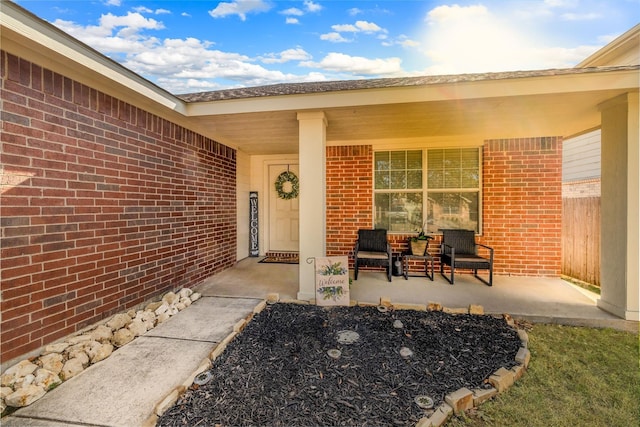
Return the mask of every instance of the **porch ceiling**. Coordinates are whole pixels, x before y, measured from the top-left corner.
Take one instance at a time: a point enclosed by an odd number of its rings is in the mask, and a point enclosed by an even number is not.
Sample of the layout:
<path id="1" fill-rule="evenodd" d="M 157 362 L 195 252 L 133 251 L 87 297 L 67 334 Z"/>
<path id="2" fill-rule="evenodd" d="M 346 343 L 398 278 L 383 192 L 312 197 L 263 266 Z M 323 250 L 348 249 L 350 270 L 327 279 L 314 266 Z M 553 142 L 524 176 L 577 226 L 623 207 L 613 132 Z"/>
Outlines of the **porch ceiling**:
<path id="1" fill-rule="evenodd" d="M 597 104 L 626 92 L 622 90 L 607 90 L 594 92 L 464 100 L 437 101 L 344 107 L 322 108 L 327 118 L 327 144 L 361 144 L 365 143 L 423 139 L 429 141 L 459 137 L 484 139 L 541 136 L 567 136 L 600 126 L 600 115 Z M 201 129 L 206 129 L 213 138 L 252 155 L 298 153 L 298 128 L 297 113 L 304 110 L 290 110 L 213 115 L 204 115 L 197 118 Z"/>
<path id="2" fill-rule="evenodd" d="M 305 111 L 323 111 L 327 118 L 327 144 L 386 144 L 403 141 L 454 141 L 458 138 L 483 140 L 487 139 L 541 136 L 569 136 L 600 126 L 599 103 L 625 93 L 638 90 L 638 67 L 614 71 L 592 72 L 559 70 L 565 74 L 537 74 L 533 71 L 530 78 L 507 78 L 453 82 L 405 87 L 395 87 L 275 96 L 263 96 L 207 101 L 193 101 L 187 103 L 187 115 L 192 119 L 214 139 L 252 155 L 298 153 L 298 128 L 297 113 Z"/>

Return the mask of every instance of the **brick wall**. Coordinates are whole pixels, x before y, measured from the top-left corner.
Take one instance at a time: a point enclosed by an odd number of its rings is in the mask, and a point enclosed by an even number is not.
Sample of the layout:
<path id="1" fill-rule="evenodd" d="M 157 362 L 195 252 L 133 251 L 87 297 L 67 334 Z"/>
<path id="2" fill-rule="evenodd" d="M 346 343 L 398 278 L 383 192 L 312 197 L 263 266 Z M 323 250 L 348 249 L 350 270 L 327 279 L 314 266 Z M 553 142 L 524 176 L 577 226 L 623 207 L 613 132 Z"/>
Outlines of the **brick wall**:
<path id="1" fill-rule="evenodd" d="M 562 155 L 561 138 L 532 138 L 524 139 L 486 141 L 483 151 L 483 234 L 478 240 L 495 248 L 494 272 L 505 275 L 559 276 L 561 267 L 562 173 Z M 373 152 L 370 146 L 344 147 L 327 147 L 327 255 L 347 254 L 352 250 L 359 228 L 371 228 L 373 224 L 372 208 L 373 202 Z M 400 252 L 406 249 L 407 235 L 389 234 L 394 252 Z M 439 237 L 431 242 L 429 251 L 436 255 L 439 250 Z"/>
<path id="2" fill-rule="evenodd" d="M 559 276 L 561 268 L 562 190 L 562 138 L 556 137 L 497 140 L 486 141 L 483 150 L 483 242 L 495 248 L 495 273 L 500 274 L 540 276 Z"/>
<path id="3" fill-rule="evenodd" d="M 138 305 L 165 291 L 192 286 L 209 276 L 232 265 L 236 259 L 235 151 L 166 120 L 0 50 L 1 96 L 2 100 L 1 171 L 2 186 L 1 213 L 1 358 L 4 363 L 117 312 Z"/>
<path id="4" fill-rule="evenodd" d="M 326 251 L 328 256 L 343 255 L 352 252 L 359 227 L 360 228 L 371 228 L 373 224 L 373 213 L 372 209 L 373 201 L 373 151 L 371 146 L 340 146 L 336 147 L 327 147 L 326 170 L 326 236 Z"/>

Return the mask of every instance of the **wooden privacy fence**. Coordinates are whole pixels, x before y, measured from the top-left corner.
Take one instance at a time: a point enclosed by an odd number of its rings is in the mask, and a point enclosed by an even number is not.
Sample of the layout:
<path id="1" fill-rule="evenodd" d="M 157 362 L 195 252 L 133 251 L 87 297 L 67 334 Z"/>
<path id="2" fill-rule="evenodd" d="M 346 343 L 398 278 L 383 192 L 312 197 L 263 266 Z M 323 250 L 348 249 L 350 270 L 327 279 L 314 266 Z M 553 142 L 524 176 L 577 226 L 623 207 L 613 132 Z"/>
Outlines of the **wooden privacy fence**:
<path id="1" fill-rule="evenodd" d="M 600 287 L 600 197 L 585 197 L 583 198 L 563 198 L 562 251 L 562 274 Z"/>

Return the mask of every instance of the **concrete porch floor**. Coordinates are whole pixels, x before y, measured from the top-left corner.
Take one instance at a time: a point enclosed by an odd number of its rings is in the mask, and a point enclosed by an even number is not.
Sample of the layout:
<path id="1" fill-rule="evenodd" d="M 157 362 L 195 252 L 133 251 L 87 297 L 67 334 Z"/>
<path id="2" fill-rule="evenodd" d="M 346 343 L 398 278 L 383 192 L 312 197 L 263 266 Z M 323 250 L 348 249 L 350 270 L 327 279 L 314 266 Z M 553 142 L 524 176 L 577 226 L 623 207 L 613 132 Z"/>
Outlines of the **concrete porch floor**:
<path id="1" fill-rule="evenodd" d="M 607 327 L 638 332 L 638 322 L 626 321 L 600 309 L 596 305 L 597 295 L 558 278 L 494 276 L 493 287 L 488 287 L 469 274 L 456 274 L 455 285 L 451 285 L 436 271 L 433 282 L 425 277 L 411 277 L 407 280 L 402 277 L 394 276 L 392 282 L 388 282 L 383 272 L 361 270 L 357 281 L 353 279 L 350 291 L 350 300 L 367 303 L 378 303 L 381 297 L 389 297 L 393 303 L 427 304 L 431 302 L 437 302 L 448 308 L 462 308 L 474 304 L 483 305 L 486 314 L 500 314 L 507 313 L 514 317 L 534 322 L 596 327 Z M 265 298 L 268 293 L 278 293 L 281 299 L 296 299 L 298 291 L 298 265 L 259 263 L 261 258 L 244 258 L 233 267 L 210 278 L 200 285 L 197 290 L 205 296 L 257 298 Z"/>

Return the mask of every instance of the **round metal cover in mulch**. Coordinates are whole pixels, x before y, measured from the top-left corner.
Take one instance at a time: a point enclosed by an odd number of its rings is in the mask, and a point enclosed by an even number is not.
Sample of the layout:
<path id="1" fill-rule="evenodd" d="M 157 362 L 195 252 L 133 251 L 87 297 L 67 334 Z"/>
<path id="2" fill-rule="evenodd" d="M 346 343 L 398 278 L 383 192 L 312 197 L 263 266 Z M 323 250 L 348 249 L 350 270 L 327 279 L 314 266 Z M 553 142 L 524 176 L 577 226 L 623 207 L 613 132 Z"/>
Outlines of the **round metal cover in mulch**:
<path id="1" fill-rule="evenodd" d="M 357 332 L 349 330 L 344 330 L 337 332 L 337 340 L 339 343 L 348 345 L 356 342 L 359 340 L 360 336 Z"/>
<path id="2" fill-rule="evenodd" d="M 424 395 L 419 395 L 421 396 L 416 396 L 414 400 L 415 402 L 420 408 L 425 409 L 432 409 L 434 406 L 434 402 L 432 398 L 428 396 Z"/>
<path id="3" fill-rule="evenodd" d="M 404 358 L 408 358 L 412 356 L 414 354 L 412 350 L 406 347 L 402 347 L 400 350 L 400 355 Z"/>
<path id="4" fill-rule="evenodd" d="M 338 349 L 331 349 L 327 351 L 327 354 L 332 358 L 336 359 L 340 358 L 341 354 L 342 354 L 340 350 Z"/>
<path id="5" fill-rule="evenodd" d="M 210 371 L 205 371 L 205 372 L 198 374 L 195 378 L 193 382 L 196 384 L 201 386 L 207 384 L 212 378 L 213 377 Z"/>

